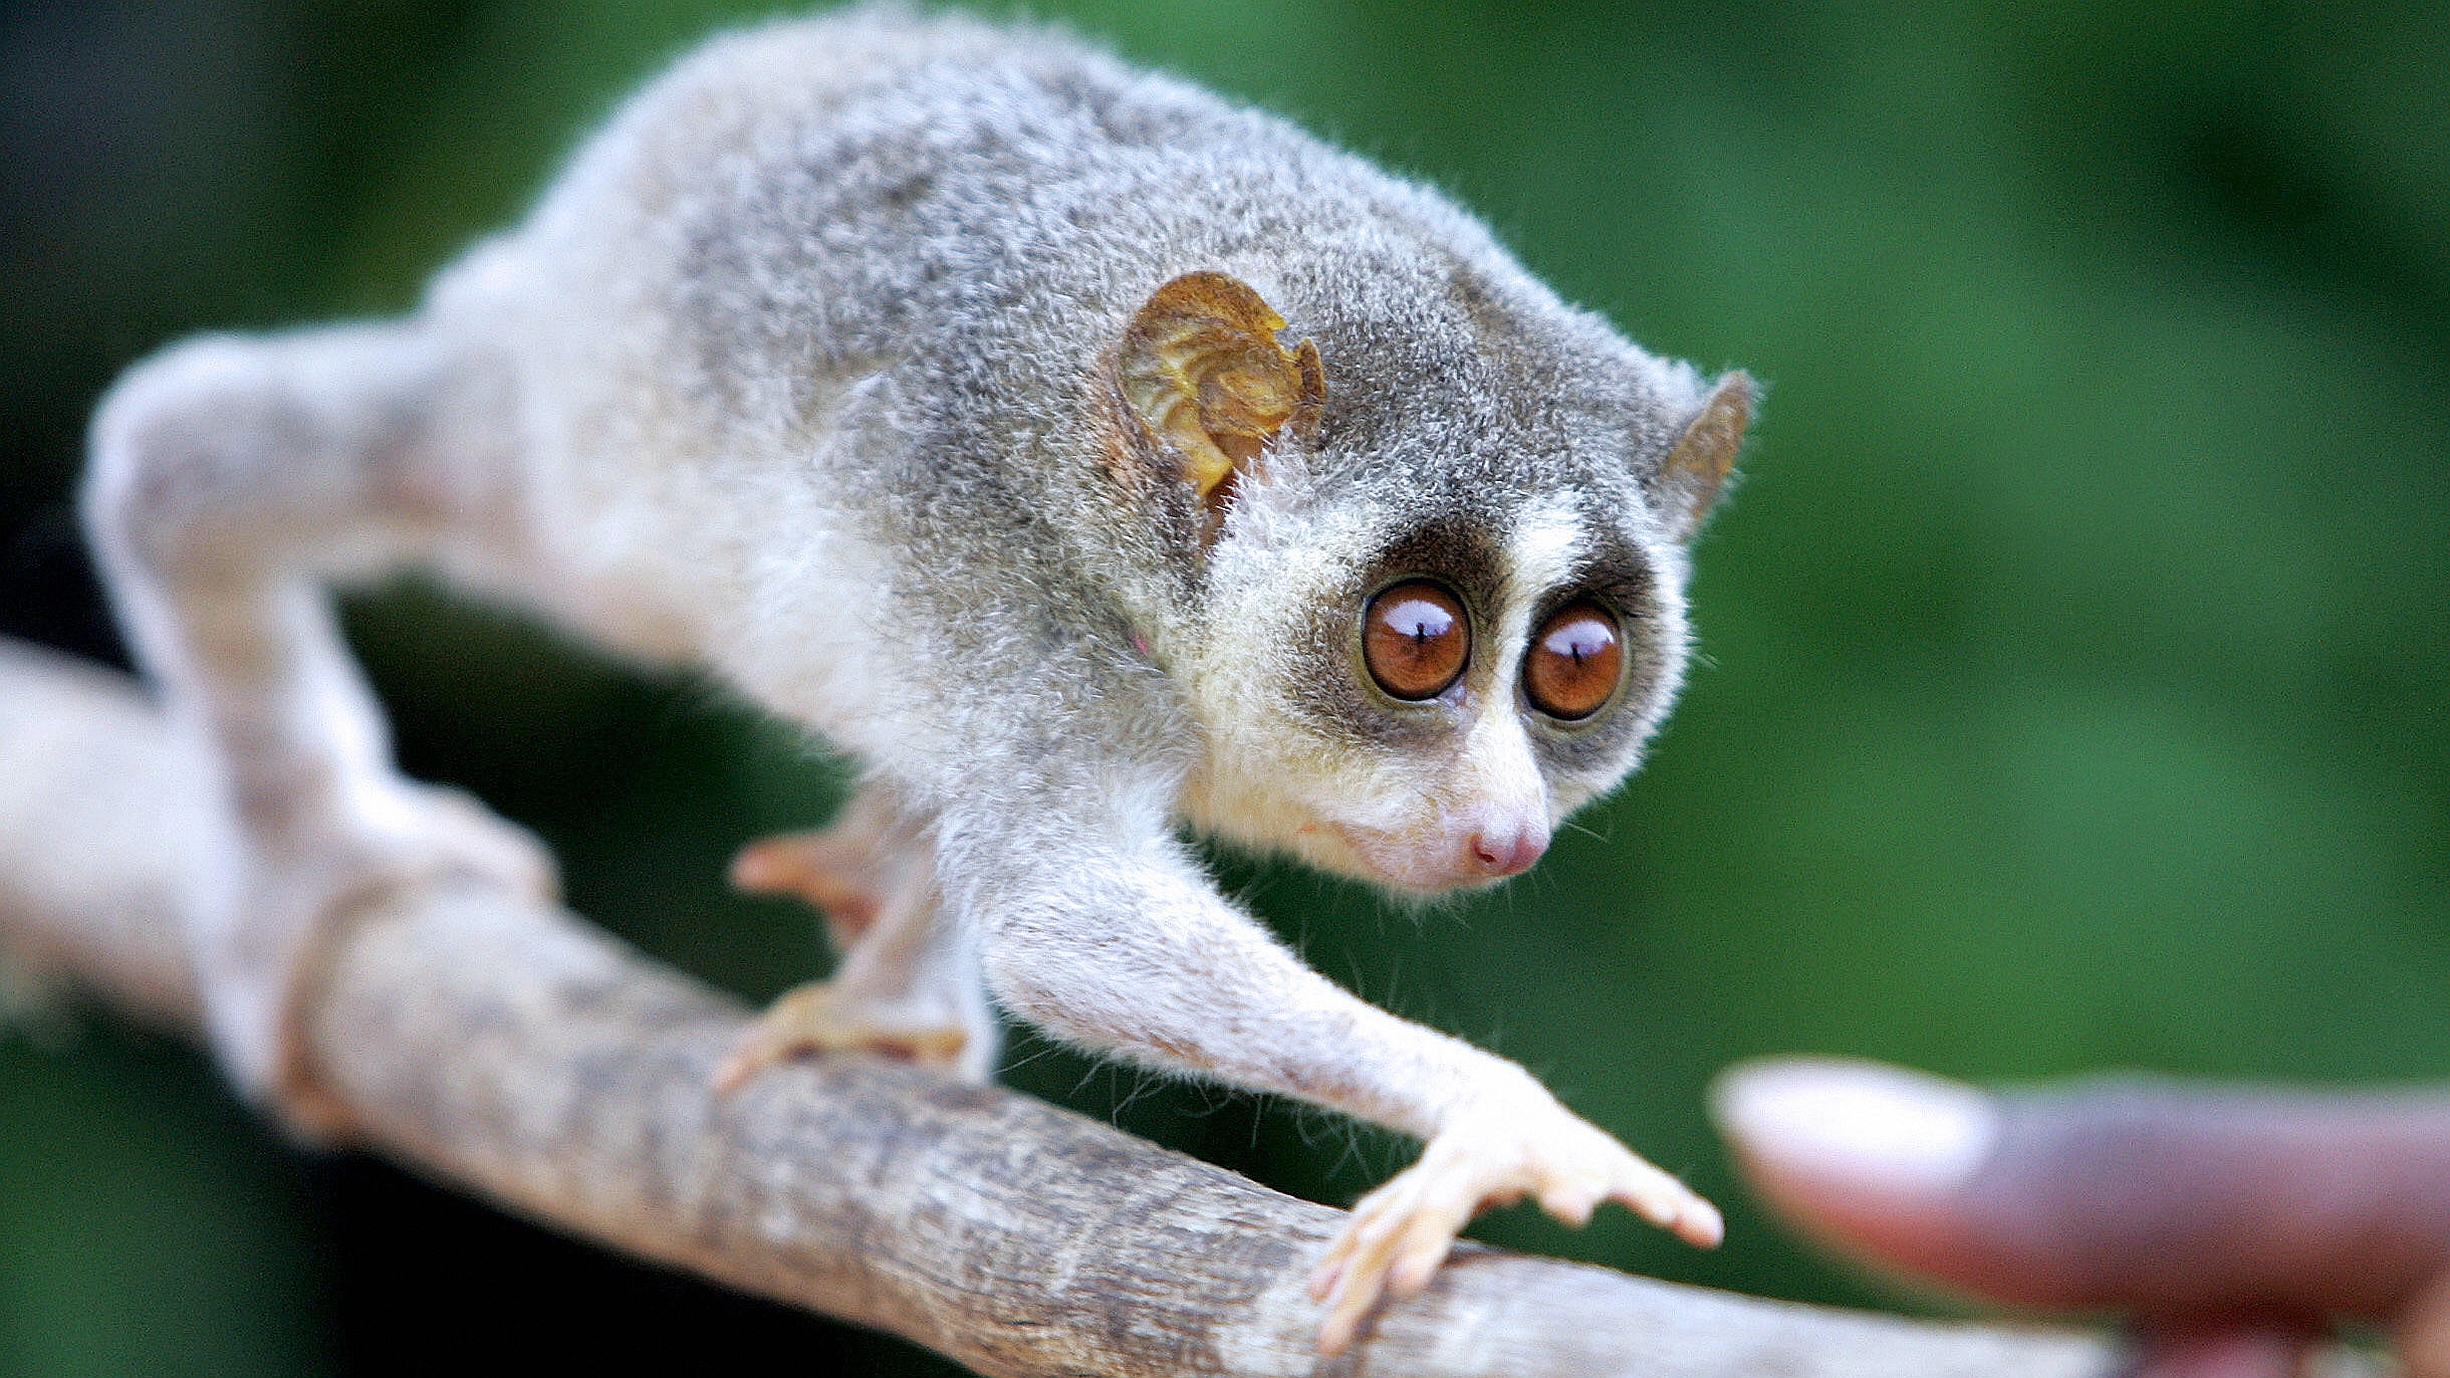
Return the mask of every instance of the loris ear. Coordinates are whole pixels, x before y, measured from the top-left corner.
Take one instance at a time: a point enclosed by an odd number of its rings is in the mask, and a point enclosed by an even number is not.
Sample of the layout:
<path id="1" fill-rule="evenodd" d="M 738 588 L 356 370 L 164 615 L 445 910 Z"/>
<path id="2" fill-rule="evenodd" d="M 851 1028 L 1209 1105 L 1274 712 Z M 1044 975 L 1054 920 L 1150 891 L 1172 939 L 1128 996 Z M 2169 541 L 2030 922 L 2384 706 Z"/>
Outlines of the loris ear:
<path id="1" fill-rule="evenodd" d="M 1130 320 L 1116 357 L 1116 384 L 1129 421 L 1125 438 L 1130 463 L 1173 475 L 1190 486 L 1208 515 L 1207 532 L 1212 537 L 1238 476 L 1254 472 L 1268 443 L 1287 430 L 1305 445 L 1314 440 L 1325 396 L 1323 372 L 1315 345 L 1308 340 L 1288 351 L 1275 338 L 1286 322 L 1249 286 L 1223 272 L 1195 271 L 1160 286 Z"/>
<path id="2" fill-rule="evenodd" d="M 1737 370 L 1721 376 L 1705 404 L 1645 483 L 1655 508 L 1675 540 L 1685 541 L 1698 529 L 1721 490 L 1737 456 L 1757 392 L 1756 385 L 1747 373 Z"/>

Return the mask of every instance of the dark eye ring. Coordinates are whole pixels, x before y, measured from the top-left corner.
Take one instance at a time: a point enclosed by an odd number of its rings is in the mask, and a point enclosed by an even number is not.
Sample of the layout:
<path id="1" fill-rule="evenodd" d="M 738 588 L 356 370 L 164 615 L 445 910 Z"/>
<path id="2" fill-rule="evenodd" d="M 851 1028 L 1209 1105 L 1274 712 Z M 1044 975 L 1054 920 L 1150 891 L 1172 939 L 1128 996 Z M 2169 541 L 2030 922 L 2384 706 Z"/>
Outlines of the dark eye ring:
<path id="1" fill-rule="evenodd" d="M 1605 706 L 1615 692 L 1624 670 L 1622 635 L 1616 617 L 1602 605 L 1586 599 L 1572 602 L 1552 613 L 1534 634 L 1525 655 L 1522 676 L 1526 697 L 1538 711 L 1567 722 L 1588 718 Z"/>
<path id="2" fill-rule="evenodd" d="M 1363 611 L 1362 654 L 1366 669 L 1381 690 L 1400 701 L 1422 701 L 1435 698 L 1453 684 L 1468 663 L 1471 638 L 1468 619 L 1459 599 L 1442 587 L 1425 580 L 1407 580 L 1388 587 L 1370 598 Z"/>

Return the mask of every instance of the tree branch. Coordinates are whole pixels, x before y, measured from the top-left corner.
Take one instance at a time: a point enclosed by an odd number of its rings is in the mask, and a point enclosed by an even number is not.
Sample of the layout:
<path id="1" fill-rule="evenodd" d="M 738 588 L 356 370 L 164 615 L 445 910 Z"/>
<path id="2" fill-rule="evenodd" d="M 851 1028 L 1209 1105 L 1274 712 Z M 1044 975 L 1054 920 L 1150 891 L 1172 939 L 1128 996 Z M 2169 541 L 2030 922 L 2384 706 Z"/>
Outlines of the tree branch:
<path id="1" fill-rule="evenodd" d="M 990 1375 L 1345 1374 L 1862 1378 L 2053 1378 L 2114 1373 L 2120 1356 L 2109 1341 L 2075 1333 L 1915 1321 L 1760 1300 L 1467 1246 L 1424 1295 L 1386 1308 L 1367 1342 L 1332 1363 L 1310 1351 L 1317 1313 L 1299 1284 L 1341 1215 L 1012 1092 L 959 1086 L 894 1066 L 841 1057 L 781 1069 L 727 1100 L 709 1093 L 711 1073 L 745 1018 L 741 1008 L 573 919 L 470 884 L 410 896 L 351 925 L 334 944 L 306 1005 L 312 1056 L 372 1150 L 551 1225 L 766 1296 L 902 1335 Z M 227 832 L 202 770 L 125 679 L 0 642 L 0 935 L 19 959 L 60 970 L 140 1015 L 193 1028 L 197 1000 L 176 927 L 190 879 L 225 853 Z"/>

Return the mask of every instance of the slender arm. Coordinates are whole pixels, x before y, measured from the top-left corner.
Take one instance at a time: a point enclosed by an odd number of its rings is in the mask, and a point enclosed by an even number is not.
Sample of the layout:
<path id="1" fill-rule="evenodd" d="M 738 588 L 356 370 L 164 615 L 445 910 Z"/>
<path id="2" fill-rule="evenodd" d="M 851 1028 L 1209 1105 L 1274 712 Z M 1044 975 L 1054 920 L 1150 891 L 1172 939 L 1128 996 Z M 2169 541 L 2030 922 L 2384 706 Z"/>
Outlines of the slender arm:
<path id="1" fill-rule="evenodd" d="M 1044 806 L 950 811 L 940 821 L 940 855 L 948 893 L 979 935 L 990 986 L 1006 1009 L 1059 1038 L 1163 1070 L 1196 1074 L 1321 1105 L 1424 1138 L 1432 1137 L 1467 1109 L 1554 1105 L 1553 1098 L 1516 1064 L 1376 1008 L 1319 975 L 1223 897 L 1154 813 L 1137 816 L 1109 804 L 1080 819 L 1075 801 L 1051 801 Z M 1125 790 L 1109 797 L 1146 797 L 1151 791 Z"/>

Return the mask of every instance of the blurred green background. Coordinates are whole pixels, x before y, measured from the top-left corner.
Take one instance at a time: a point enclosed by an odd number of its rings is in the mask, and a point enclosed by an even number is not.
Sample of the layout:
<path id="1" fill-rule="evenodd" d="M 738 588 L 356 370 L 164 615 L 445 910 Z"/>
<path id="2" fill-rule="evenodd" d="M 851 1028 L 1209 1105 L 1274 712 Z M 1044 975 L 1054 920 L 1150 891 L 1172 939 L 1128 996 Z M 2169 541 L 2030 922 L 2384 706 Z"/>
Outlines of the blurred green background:
<path id="1" fill-rule="evenodd" d="M 2121 1067 L 2324 1082 L 2436 1078 L 2450 1065 L 2450 22 L 2439 4 L 1428 4 L 1079 0 L 1035 9 L 1457 191 L 1551 282 L 1656 351 L 1754 370 L 1771 388 L 1744 485 L 1699 546 L 1701 663 L 1648 771 L 1508 890 L 1421 921 L 1303 872 L 1226 863 L 1226 879 L 1340 981 L 1527 1062 L 1582 1111 L 1733 1208 L 1729 1245 L 1705 1256 L 1610 1215 L 1580 1234 L 1506 1211 L 1478 1231 L 1497 1241 L 1753 1292 L 1895 1305 L 1785 1241 L 1737 1189 L 1700 1113 L 1706 1079 L 1734 1058 L 1786 1049 L 1868 1054 L 1989 1080 Z M 0 630 L 114 656 L 65 508 L 84 413 L 118 367 L 184 331 L 397 310 L 461 243 L 516 216 L 573 142 L 624 91 L 741 6 L 464 0 L 54 0 L 0 12 Z M 359 1161 L 295 1156 L 247 1120 L 194 1053 L 91 1013 L 0 1034 L 0 1374 L 416 1372 L 534 1361 L 620 1372 L 683 1354 L 705 1367 L 779 1361 L 822 1372 L 943 1372 L 917 1351 L 609 1259 Z M 355 601 L 351 617 L 414 770 L 470 784 L 560 848 L 575 905 L 667 958 L 759 999 L 818 969 L 822 945 L 802 914 L 725 895 L 716 878 L 739 841 L 822 818 L 840 782 L 799 743 L 692 680 L 645 679 L 413 587 Z M 1008 1080 L 1310 1196 L 1346 1201 L 1404 1160 L 1389 1139 L 1222 1091 L 1160 1086 L 1021 1040 Z M 512 1347 L 473 1349 L 482 1323 L 511 1325 Z"/>

